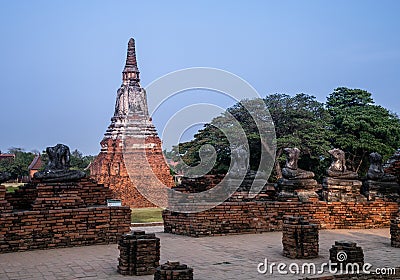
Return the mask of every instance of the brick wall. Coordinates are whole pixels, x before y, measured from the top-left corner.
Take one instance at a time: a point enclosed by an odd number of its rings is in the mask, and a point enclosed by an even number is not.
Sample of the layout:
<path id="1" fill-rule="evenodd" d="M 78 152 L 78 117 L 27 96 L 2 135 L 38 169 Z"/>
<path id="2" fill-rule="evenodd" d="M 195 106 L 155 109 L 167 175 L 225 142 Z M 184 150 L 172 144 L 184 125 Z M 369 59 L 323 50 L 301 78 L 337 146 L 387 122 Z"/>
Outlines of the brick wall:
<path id="1" fill-rule="evenodd" d="M 119 238 L 130 230 L 131 211 L 129 207 L 106 207 L 106 199 L 112 196 L 109 189 L 89 179 L 83 179 L 76 182 L 52 183 L 43 183 L 35 182 L 26 185 L 14 193 L 3 194 L 3 205 L 6 200 L 11 207 L 0 209 L 0 253 L 17 251 L 86 245 L 116 243 Z"/>
<path id="2" fill-rule="evenodd" d="M 306 203 L 298 202 L 256 201 L 239 202 L 225 202 L 209 210 L 198 213 L 175 213 L 167 210 L 163 211 L 164 227 L 164 232 L 185 235 L 196 237 L 215 235 L 250 233 L 258 233 L 272 231 L 282 231 L 283 216 L 304 216 L 311 222 L 319 225 L 321 229 L 366 228 L 374 228 L 389 227 L 391 219 L 395 217 L 399 210 L 399 204 L 395 202 L 372 201 L 360 203 L 350 202 L 329 202 L 319 201 Z"/>

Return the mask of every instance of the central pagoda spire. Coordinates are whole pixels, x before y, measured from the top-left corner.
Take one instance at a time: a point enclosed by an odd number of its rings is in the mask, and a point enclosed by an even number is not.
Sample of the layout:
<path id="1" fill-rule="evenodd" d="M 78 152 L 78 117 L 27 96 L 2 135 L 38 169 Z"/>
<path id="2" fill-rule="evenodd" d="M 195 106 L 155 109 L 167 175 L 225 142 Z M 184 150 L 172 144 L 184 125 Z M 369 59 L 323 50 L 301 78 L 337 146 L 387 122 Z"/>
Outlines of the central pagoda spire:
<path id="1" fill-rule="evenodd" d="M 122 78 L 123 82 L 120 88 L 118 89 L 114 115 L 114 117 L 124 118 L 130 115 L 135 115 L 142 118 L 147 119 L 149 118 L 147 104 L 146 92 L 140 85 L 139 71 L 137 65 L 136 55 L 135 48 L 135 42 L 133 38 L 129 39 L 126 61 L 124 69 L 122 73 Z"/>
<path id="2" fill-rule="evenodd" d="M 135 46 L 135 40 L 131 37 L 128 43 L 127 57 L 124 69 L 122 73 L 123 74 L 122 78 L 124 84 L 129 84 L 129 82 L 139 83 L 140 82 L 139 73 L 140 73 L 138 69 L 137 64 Z"/>

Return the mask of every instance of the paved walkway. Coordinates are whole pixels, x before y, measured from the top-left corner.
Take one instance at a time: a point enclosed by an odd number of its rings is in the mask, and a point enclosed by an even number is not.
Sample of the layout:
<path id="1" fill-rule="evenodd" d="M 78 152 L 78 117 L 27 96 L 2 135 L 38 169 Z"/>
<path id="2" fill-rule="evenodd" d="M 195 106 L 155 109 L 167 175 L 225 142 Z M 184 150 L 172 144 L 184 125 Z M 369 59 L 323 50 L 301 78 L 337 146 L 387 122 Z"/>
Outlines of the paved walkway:
<path id="1" fill-rule="evenodd" d="M 288 265 L 294 261 L 282 256 L 281 232 L 273 232 L 260 234 L 237 235 L 214 237 L 194 238 L 162 233 L 162 227 L 146 227 L 141 229 L 158 232 L 157 236 L 161 239 L 161 262 L 172 260 L 180 261 L 194 268 L 194 279 L 211 279 L 215 280 L 224 279 L 237 280 L 258 279 L 298 279 L 304 276 L 280 275 L 276 272 L 272 275 L 257 273 L 257 265 L 266 258 L 270 262 L 284 262 Z M 139 277 L 119 275 L 116 270 L 119 252 L 116 244 L 92 246 L 0 254 L 0 279 L 102 279 L 106 280 L 121 279 L 151 280 L 154 276 L 143 276 Z M 400 249 L 390 247 L 389 229 L 375 229 L 373 230 L 330 230 L 320 231 L 320 257 L 316 259 L 303 261 L 308 262 L 314 261 L 318 265 L 328 261 L 330 248 L 335 240 L 349 240 L 357 242 L 364 249 L 365 261 L 370 263 L 375 267 L 400 267 Z M 303 260 L 295 263 L 302 264 Z"/>

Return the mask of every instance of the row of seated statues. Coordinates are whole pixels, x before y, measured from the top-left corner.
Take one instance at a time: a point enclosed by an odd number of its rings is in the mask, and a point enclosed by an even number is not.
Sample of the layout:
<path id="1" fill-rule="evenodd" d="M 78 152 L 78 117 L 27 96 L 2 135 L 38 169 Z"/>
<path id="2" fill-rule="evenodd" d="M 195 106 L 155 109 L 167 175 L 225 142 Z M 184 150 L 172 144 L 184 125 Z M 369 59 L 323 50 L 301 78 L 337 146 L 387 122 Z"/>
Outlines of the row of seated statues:
<path id="1" fill-rule="evenodd" d="M 304 201 L 308 201 L 314 199 L 322 199 L 326 201 L 355 201 L 360 202 L 368 200 L 374 200 L 377 198 L 388 198 L 396 201 L 399 197 L 400 187 L 397 182 L 397 177 L 393 175 L 385 173 L 383 168 L 382 157 L 379 153 L 374 152 L 369 155 L 370 162 L 370 166 L 366 176 L 362 182 L 356 172 L 348 170 L 346 166 L 345 152 L 336 148 L 328 151 L 332 158 L 332 163 L 326 172 L 326 176 L 323 181 L 322 186 L 322 190 L 318 189 L 318 183 L 313 179 L 315 173 L 298 168 L 298 162 L 300 155 L 300 150 L 297 148 L 284 148 L 287 160 L 284 168 L 282 168 L 282 178 L 278 180 L 278 200 L 285 201 L 297 200 Z"/>

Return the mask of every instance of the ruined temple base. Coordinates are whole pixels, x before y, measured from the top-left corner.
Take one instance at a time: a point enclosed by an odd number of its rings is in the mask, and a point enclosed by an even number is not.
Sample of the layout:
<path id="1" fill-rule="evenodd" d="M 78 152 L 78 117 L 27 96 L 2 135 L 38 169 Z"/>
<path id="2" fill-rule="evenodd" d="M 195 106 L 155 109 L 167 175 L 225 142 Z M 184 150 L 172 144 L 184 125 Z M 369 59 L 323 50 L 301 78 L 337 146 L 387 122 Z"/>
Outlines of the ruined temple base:
<path id="1" fill-rule="evenodd" d="M 154 186 L 162 185 L 170 188 L 175 185 L 168 166 L 165 162 L 161 148 L 161 140 L 157 137 L 147 137 L 145 141 L 140 139 L 128 138 L 124 142 L 120 139 L 116 139 L 106 138 L 101 142 L 102 150 L 91 165 L 91 177 L 103 184 L 111 189 L 114 197 L 121 199 L 123 205 L 133 208 L 157 207 L 142 195 L 138 189 L 138 184 L 145 188 L 151 188 Z M 130 146 L 139 148 L 131 148 L 129 152 L 123 150 L 123 145 Z M 153 192 L 157 193 L 158 189 Z"/>
<path id="2" fill-rule="evenodd" d="M 399 204 L 395 202 L 374 201 L 366 202 L 326 202 L 322 201 L 305 203 L 301 202 L 289 202 L 267 201 L 230 202 L 228 201 L 214 207 L 214 208 L 198 213 L 175 213 L 167 210 L 163 211 L 164 231 L 169 233 L 185 235 L 195 237 L 250 233 L 258 233 L 272 231 L 281 231 L 283 227 L 283 216 L 304 216 L 312 223 L 318 224 L 320 229 L 373 228 L 381 228 L 390 226 L 390 220 L 396 217 L 399 209 Z"/>
<path id="3" fill-rule="evenodd" d="M 111 197 L 110 190 L 102 185 L 88 179 L 81 179 L 77 181 L 44 183 L 36 182 L 25 185 L 14 192 L 5 194 L 5 198 L 12 209 L 7 208 L 0 211 L 0 253 L 61 247 L 69 247 L 87 245 L 116 243 L 119 238 L 130 229 L 131 212 L 129 207 L 108 207 L 106 200 Z M 0 191 L 0 196 L 4 196 L 3 192 Z"/>

